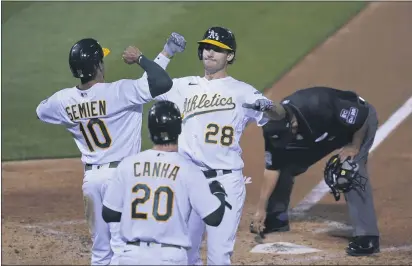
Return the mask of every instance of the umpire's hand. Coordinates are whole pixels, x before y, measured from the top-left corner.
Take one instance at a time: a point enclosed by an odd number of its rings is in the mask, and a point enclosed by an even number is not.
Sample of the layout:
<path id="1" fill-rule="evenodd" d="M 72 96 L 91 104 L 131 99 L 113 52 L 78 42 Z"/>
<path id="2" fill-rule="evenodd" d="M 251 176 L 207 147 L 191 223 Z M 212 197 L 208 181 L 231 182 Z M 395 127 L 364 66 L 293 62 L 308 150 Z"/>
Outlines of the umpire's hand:
<path id="1" fill-rule="evenodd" d="M 266 212 L 263 208 L 263 210 L 258 209 L 255 213 L 253 217 L 250 225 L 250 229 L 251 233 L 253 233 L 260 234 L 265 228 L 264 221 L 265 223 L 266 216 Z"/>

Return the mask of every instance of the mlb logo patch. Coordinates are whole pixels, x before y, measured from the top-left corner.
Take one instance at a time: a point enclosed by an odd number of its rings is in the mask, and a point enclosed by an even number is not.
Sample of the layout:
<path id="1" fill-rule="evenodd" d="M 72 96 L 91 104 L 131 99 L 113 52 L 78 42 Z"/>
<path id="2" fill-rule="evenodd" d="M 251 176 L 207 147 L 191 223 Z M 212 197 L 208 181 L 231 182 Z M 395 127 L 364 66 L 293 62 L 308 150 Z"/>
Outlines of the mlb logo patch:
<path id="1" fill-rule="evenodd" d="M 341 118 L 346 119 L 348 115 L 349 111 L 348 113 L 348 110 L 344 109 L 342 109 L 340 115 Z"/>
<path id="2" fill-rule="evenodd" d="M 352 107 L 348 110 L 346 109 L 342 109 L 340 113 L 340 117 L 344 119 L 348 124 L 355 124 L 357 115 L 358 113 L 358 109 L 354 107 Z"/>

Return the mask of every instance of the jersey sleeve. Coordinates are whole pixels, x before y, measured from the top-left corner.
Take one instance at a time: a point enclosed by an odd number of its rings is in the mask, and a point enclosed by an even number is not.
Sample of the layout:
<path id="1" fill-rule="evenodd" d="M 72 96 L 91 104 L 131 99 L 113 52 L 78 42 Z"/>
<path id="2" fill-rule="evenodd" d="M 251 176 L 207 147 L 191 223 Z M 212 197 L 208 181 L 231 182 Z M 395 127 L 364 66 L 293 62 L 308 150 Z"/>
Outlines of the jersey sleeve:
<path id="1" fill-rule="evenodd" d="M 117 91 L 117 94 L 121 101 L 129 105 L 145 104 L 153 99 L 151 95 L 148 83 L 146 78 L 141 78 L 136 80 L 128 79 L 124 79 L 116 82 L 115 86 Z"/>
<path id="2" fill-rule="evenodd" d="M 246 109 L 245 107 L 246 116 L 248 119 L 248 123 L 251 122 L 255 121 L 256 122 L 258 126 L 262 126 L 266 124 L 267 123 L 269 119 L 265 116 L 263 112 L 257 111 L 250 109 Z M 247 91 L 246 95 L 244 95 L 245 99 L 244 97 L 246 103 L 253 103 L 257 100 L 259 99 L 263 99 L 268 100 L 268 98 L 264 96 L 261 92 L 256 89 L 252 87 L 248 90 Z"/>
<path id="3" fill-rule="evenodd" d="M 173 84 L 171 89 L 167 92 L 163 94 L 159 95 L 155 97 L 155 101 L 171 101 L 176 103 L 176 102 L 180 95 L 179 86 L 179 79 L 175 79 L 177 78 L 173 79 Z"/>
<path id="4" fill-rule="evenodd" d="M 155 59 L 154 62 L 156 63 L 165 70 L 170 62 L 170 59 L 160 53 Z M 169 97 L 167 97 L 171 94 L 173 94 L 173 91 L 176 90 L 176 87 L 172 87 L 168 92 L 160 95 L 156 96 L 154 100 L 159 101 L 165 100 L 169 100 Z M 144 72 L 142 78 L 147 84 L 147 72 Z M 175 81 L 173 78 L 173 83 L 174 85 Z"/>
<path id="5" fill-rule="evenodd" d="M 59 92 L 57 92 L 48 98 L 44 100 L 38 105 L 36 109 L 37 117 L 42 121 L 47 123 L 56 124 L 63 125 L 61 124 L 67 125 L 71 125 L 70 121 L 71 122 L 67 116 L 63 115 L 64 113 L 63 107 L 61 102 L 59 98 Z"/>
<path id="6" fill-rule="evenodd" d="M 284 144 L 280 143 L 277 143 L 277 141 L 272 139 L 271 136 L 264 134 L 265 161 L 265 169 L 270 170 L 279 170 L 290 164 L 290 163 L 295 161 L 295 157 L 290 158 L 290 153 L 289 151 L 285 149 Z"/>
<path id="7" fill-rule="evenodd" d="M 335 98 L 335 110 L 336 114 L 335 115 L 341 126 L 348 128 L 354 132 L 361 128 L 365 122 L 368 116 L 369 109 L 366 102 L 358 96 L 357 96 L 349 100 L 347 99 L 343 99 Z"/>
<path id="8" fill-rule="evenodd" d="M 219 199 L 211 193 L 208 182 L 201 170 L 196 168 L 198 167 L 193 167 L 193 170 L 190 172 L 192 176 L 186 179 L 187 181 L 187 189 L 189 196 L 189 200 L 192 207 L 196 212 L 202 219 L 206 217 L 213 212 L 218 209 L 221 203 Z"/>
<path id="9" fill-rule="evenodd" d="M 103 201 L 103 205 L 114 211 L 118 212 L 122 212 L 123 208 L 124 195 L 123 190 L 124 192 L 124 187 L 123 180 L 121 172 L 121 165 L 119 165 L 111 179 L 109 179 L 108 184 L 108 185 Z"/>

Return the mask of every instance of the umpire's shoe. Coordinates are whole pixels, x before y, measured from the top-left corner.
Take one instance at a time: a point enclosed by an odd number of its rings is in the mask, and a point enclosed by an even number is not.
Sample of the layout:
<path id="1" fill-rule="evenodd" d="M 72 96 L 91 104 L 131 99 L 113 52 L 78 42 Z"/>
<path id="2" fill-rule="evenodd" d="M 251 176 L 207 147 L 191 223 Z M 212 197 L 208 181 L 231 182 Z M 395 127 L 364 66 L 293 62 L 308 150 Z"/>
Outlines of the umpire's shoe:
<path id="1" fill-rule="evenodd" d="M 285 216 L 287 217 L 281 217 L 285 215 L 283 215 L 278 212 L 274 212 L 276 213 L 268 213 L 264 222 L 265 228 L 262 233 L 265 234 L 276 232 L 285 232 L 290 231 L 289 221 L 287 215 Z M 258 233 L 253 229 L 253 224 L 251 224 L 250 227 L 250 232 L 256 234 Z"/>
<path id="2" fill-rule="evenodd" d="M 347 254 L 351 256 L 366 256 L 371 255 L 375 253 L 380 253 L 379 236 L 356 236 L 350 241 L 348 246 L 346 249 Z"/>

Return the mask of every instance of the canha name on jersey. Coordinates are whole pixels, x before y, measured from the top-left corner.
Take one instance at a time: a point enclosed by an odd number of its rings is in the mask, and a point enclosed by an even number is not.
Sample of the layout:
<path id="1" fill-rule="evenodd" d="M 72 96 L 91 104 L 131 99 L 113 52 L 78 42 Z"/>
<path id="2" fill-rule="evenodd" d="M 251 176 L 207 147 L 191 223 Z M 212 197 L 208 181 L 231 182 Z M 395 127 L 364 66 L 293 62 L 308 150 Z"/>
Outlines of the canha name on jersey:
<path id="1" fill-rule="evenodd" d="M 215 93 L 213 96 L 206 94 L 199 95 L 195 95 L 190 98 L 185 98 L 183 112 L 185 120 L 186 119 L 193 116 L 210 112 L 229 110 L 235 109 L 236 105 L 233 101 L 232 97 L 227 98 L 223 97 L 219 94 Z"/>
<path id="2" fill-rule="evenodd" d="M 74 121 L 79 119 L 106 116 L 106 112 L 107 108 L 105 100 L 99 100 L 97 101 L 84 102 L 82 103 L 71 105 L 66 107 L 65 110 L 71 121 Z"/>
<path id="3" fill-rule="evenodd" d="M 145 162 L 143 163 L 139 162 L 135 162 L 134 165 L 134 176 L 137 177 L 142 177 L 140 176 L 148 177 L 152 177 L 154 178 L 159 177 L 171 179 L 172 179 L 174 182 L 178 174 L 180 167 L 175 165 L 172 165 L 168 163 L 158 162 Z"/>

